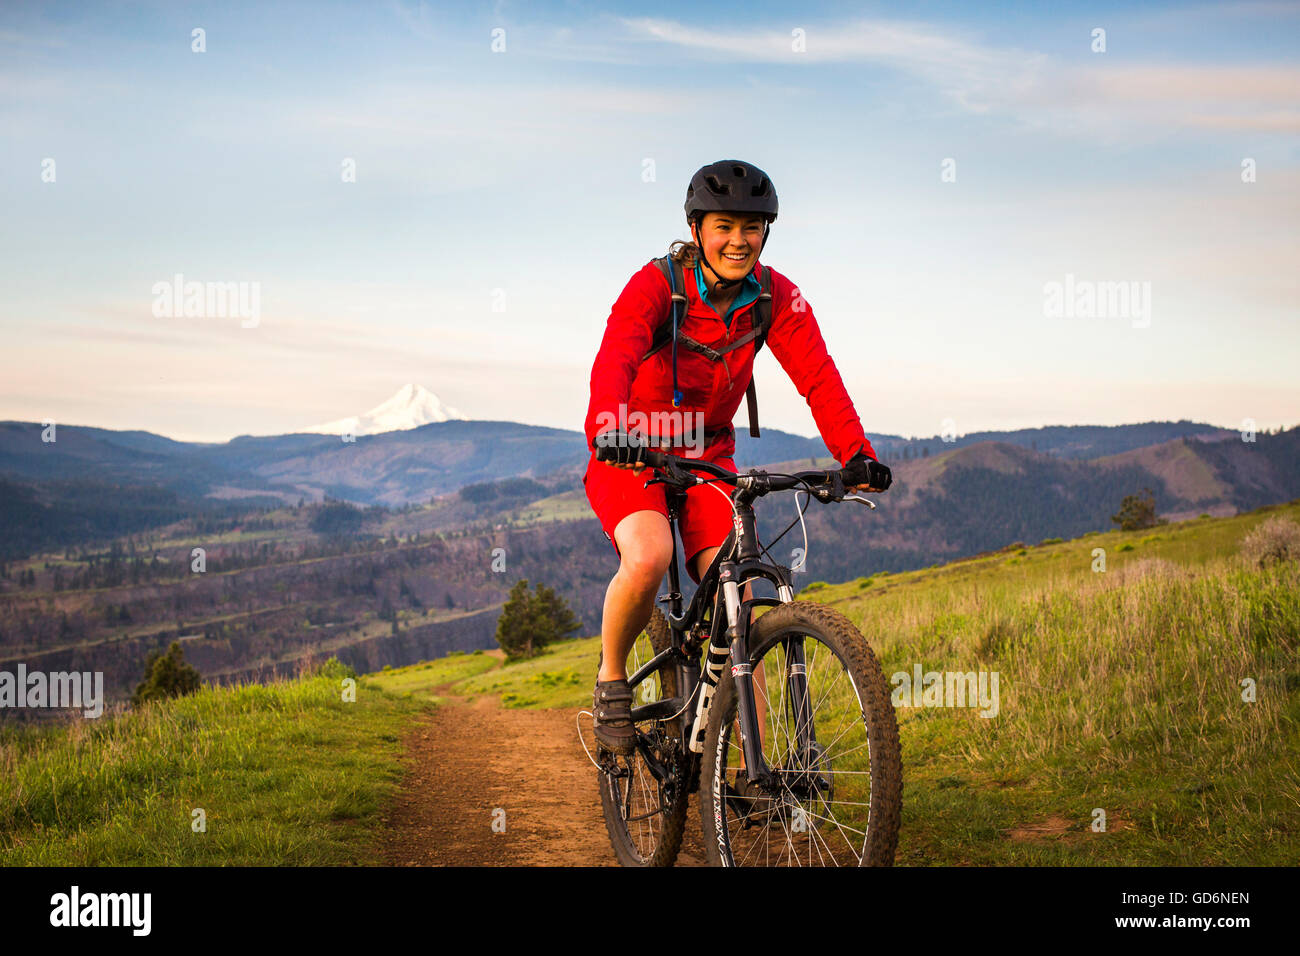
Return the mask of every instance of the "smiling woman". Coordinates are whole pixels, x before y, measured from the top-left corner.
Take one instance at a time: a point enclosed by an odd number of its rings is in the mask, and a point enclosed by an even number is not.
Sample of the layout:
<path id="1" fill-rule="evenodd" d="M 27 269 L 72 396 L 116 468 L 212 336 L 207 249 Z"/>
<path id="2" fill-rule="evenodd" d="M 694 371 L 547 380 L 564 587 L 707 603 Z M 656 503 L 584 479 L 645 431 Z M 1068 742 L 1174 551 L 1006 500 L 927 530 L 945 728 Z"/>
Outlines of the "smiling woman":
<path id="1" fill-rule="evenodd" d="M 779 209 L 775 188 L 766 173 L 746 161 L 724 160 L 699 168 L 688 186 L 684 209 L 693 242 L 673 242 L 667 259 L 650 262 L 634 275 L 613 307 L 591 375 L 591 399 L 584 430 L 594 453 L 583 478 L 588 499 L 621 563 L 607 591 L 602 620 L 602 654 L 593 706 L 595 733 L 601 747 L 618 754 L 629 754 L 634 740 L 626 662 L 629 651 L 651 617 L 656 594 L 675 551 L 662 485 L 647 486 L 642 452 L 649 442 L 663 448 L 692 447 L 691 455 L 734 472 L 735 435 L 731 420 L 751 389 L 754 357 L 765 342 L 807 401 L 828 450 L 851 471 L 844 484 L 870 492 L 887 489 L 891 475 L 875 456 L 805 298 L 786 276 L 758 262 Z M 698 583 L 733 526 L 731 500 L 714 485 L 688 488 L 678 522 L 687 572 Z M 685 411 L 703 421 L 702 448 L 696 449 L 683 434 L 646 434 L 613 423 L 632 421 L 633 414 L 678 415 Z M 757 436 L 756 406 L 751 404 L 751 434 Z M 597 456 L 608 448 L 616 449 L 616 461 Z"/>

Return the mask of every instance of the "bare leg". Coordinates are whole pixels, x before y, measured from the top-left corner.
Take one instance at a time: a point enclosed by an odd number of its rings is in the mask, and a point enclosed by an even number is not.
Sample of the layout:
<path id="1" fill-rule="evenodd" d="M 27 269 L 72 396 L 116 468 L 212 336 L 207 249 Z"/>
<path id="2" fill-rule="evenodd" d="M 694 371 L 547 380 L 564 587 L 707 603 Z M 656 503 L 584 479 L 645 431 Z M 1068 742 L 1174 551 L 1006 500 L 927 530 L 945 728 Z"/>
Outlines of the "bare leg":
<path id="1" fill-rule="evenodd" d="M 633 513 L 621 520 L 615 529 L 614 536 L 621 557 L 619 570 L 608 585 L 602 619 L 602 659 L 598 681 L 626 679 L 626 659 L 637 637 L 649 622 L 654 606 L 654 599 L 667 571 L 672 553 L 671 531 L 667 518 L 656 510 L 641 510 Z"/>

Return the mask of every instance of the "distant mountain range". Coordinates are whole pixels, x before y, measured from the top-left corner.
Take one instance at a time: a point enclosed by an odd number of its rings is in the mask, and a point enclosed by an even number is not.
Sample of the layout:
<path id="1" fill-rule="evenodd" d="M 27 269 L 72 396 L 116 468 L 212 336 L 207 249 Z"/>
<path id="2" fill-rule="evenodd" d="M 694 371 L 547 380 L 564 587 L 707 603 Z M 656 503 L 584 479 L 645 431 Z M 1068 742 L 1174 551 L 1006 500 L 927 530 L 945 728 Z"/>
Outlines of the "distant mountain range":
<path id="1" fill-rule="evenodd" d="M 356 424 L 355 441 L 345 441 L 343 433 L 241 436 L 224 443 L 181 442 L 147 432 L 60 425 L 55 443 L 43 443 L 40 423 L 0 422 L 0 556 L 147 527 L 181 513 L 219 512 L 339 499 L 362 505 L 421 505 L 468 485 L 514 477 L 536 478 L 548 494 L 582 495 L 581 476 L 590 455 L 580 431 L 499 421 L 447 420 L 404 427 L 425 414 L 451 414 L 430 391 L 412 384 L 367 414 L 328 425 Z M 1142 480 L 1155 489 L 1164 511 L 1230 513 L 1300 496 L 1300 457 L 1296 453 L 1298 429 L 1245 443 L 1238 432 L 1181 420 L 1116 426 L 1063 426 L 962 436 L 951 441 L 869 434 L 876 451 L 899 478 L 883 500 L 896 513 L 924 492 L 953 496 L 986 511 L 1032 512 L 1053 501 L 1064 519 L 1071 501 L 1091 500 L 1090 484 L 1113 511 L 1123 494 L 1140 490 Z M 742 468 L 829 458 L 822 441 L 766 428 L 757 440 L 738 427 L 736 462 Z M 954 468 L 977 474 L 1053 475 L 1048 485 L 991 482 L 984 491 L 951 483 Z M 929 528 L 934 551 L 943 552 L 963 534 L 952 526 Z M 936 514 L 953 518 L 932 501 L 910 526 L 912 533 Z M 366 430 L 395 424 L 401 426 L 368 435 Z"/>

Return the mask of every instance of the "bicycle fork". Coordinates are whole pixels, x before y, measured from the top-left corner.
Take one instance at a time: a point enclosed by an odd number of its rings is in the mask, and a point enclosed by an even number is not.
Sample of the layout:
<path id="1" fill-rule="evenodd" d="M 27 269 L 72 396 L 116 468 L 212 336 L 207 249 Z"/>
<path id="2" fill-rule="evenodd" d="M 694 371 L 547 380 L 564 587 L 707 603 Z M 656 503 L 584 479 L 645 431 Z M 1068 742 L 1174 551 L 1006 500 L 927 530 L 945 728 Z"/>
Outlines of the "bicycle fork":
<path id="1" fill-rule="evenodd" d="M 728 658 L 732 661 L 732 675 L 736 685 L 738 704 L 738 720 L 748 780 L 769 782 L 771 775 L 763 755 L 754 696 L 752 666 L 749 661 L 748 646 L 749 610 L 742 608 L 740 584 L 735 580 L 734 569 L 725 565 L 720 570 L 720 588 L 725 609 L 726 629 L 715 627 L 708 648 L 697 701 L 690 745 L 692 752 L 703 753 L 708 712 Z"/>
<path id="2" fill-rule="evenodd" d="M 758 724 L 752 665 L 749 660 L 748 637 L 748 613 L 743 616 L 739 585 L 734 579 L 722 581 L 720 587 L 726 611 L 726 631 L 716 628 L 709 645 L 701 678 L 689 748 L 696 753 L 703 753 L 708 712 L 728 658 L 732 661 L 732 673 L 737 692 L 739 728 L 748 781 L 754 782 L 775 783 L 763 753 L 761 729 Z M 787 769 L 816 773 L 819 763 L 819 752 L 810 705 L 803 640 L 798 636 L 785 639 L 788 704 L 795 732 L 790 755 L 796 766 Z M 731 577 L 724 566 L 722 577 Z M 784 719 L 784 715 L 776 715 L 778 721 Z"/>

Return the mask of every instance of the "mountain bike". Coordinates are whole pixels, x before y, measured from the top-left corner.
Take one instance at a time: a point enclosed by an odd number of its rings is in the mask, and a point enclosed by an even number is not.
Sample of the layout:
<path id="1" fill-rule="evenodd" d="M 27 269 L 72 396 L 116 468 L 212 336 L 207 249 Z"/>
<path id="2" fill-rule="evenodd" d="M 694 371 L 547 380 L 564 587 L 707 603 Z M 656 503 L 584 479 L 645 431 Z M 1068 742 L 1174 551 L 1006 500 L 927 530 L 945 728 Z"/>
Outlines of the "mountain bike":
<path id="1" fill-rule="evenodd" d="M 620 863 L 630 866 L 671 866 L 680 850 L 690 794 L 698 791 L 706 852 L 711 865 L 892 865 L 900 822 L 902 774 L 897 723 L 883 671 L 860 631 L 842 613 L 818 603 L 795 601 L 790 569 L 775 562 L 757 536 L 753 501 L 778 490 L 807 491 L 798 522 L 811 502 L 857 501 L 876 508 L 869 499 L 846 494 L 841 470 L 735 474 L 711 463 L 650 450 L 645 462 L 655 470 L 647 484 L 664 483 L 673 543 L 666 593 L 633 648 L 630 662 L 636 744 L 632 755 L 615 755 L 596 744 L 605 825 Z M 685 610 L 679 584 L 677 530 L 686 488 L 707 482 L 732 486 L 733 525 Z M 773 585 L 777 596 L 742 599 L 746 583 Z M 766 608 L 751 623 L 751 609 Z M 599 449 L 598 461 L 612 453 Z"/>

